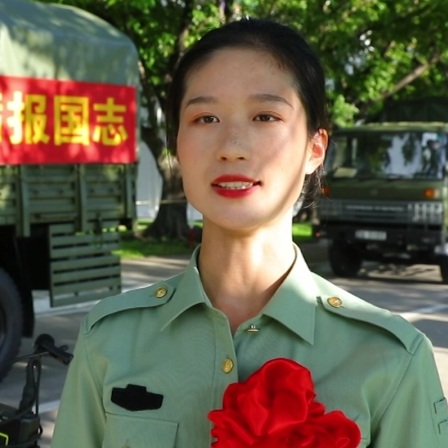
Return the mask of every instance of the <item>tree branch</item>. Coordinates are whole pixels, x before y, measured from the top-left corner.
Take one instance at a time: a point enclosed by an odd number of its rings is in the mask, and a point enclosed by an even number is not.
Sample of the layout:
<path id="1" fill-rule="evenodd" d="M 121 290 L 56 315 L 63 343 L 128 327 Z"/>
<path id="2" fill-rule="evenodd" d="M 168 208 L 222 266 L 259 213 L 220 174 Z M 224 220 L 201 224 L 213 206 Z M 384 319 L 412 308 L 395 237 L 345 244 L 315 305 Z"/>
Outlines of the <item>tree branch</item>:
<path id="1" fill-rule="evenodd" d="M 431 58 L 425 63 L 421 64 L 415 68 L 400 80 L 395 85 L 391 90 L 383 92 L 380 96 L 375 99 L 371 99 L 370 101 L 366 102 L 359 107 L 359 117 L 364 118 L 366 113 L 373 104 L 377 103 L 386 99 L 390 97 L 411 83 L 420 76 L 433 65 L 440 61 L 441 55 L 439 52 L 435 52 Z"/>
<path id="2" fill-rule="evenodd" d="M 167 72 L 169 75 L 168 84 L 171 80 L 171 76 L 178 61 L 185 51 L 185 43 L 188 36 L 192 18 L 194 6 L 194 0 L 185 0 L 185 6 L 184 6 L 177 35 L 176 42 L 174 50 L 169 59 L 167 66 Z"/>
<path id="3" fill-rule="evenodd" d="M 400 90 L 412 82 L 419 77 L 433 65 L 439 61 L 441 57 L 441 53 L 437 52 L 425 63 L 421 64 L 401 79 L 394 87 L 394 88 L 387 92 L 383 92 L 381 96 L 378 100 L 382 100 L 387 98 L 393 95 Z"/>

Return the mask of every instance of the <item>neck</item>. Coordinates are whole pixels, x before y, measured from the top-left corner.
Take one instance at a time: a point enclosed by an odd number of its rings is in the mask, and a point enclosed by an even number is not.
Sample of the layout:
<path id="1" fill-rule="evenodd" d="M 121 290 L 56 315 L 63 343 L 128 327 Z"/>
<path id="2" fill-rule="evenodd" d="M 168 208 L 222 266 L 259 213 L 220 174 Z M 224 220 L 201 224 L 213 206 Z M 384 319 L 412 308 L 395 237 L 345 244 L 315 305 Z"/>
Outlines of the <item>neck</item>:
<path id="1" fill-rule="evenodd" d="M 259 314 L 281 284 L 289 271 L 295 259 L 295 252 L 292 242 L 291 224 L 278 226 L 272 229 L 242 235 L 229 232 L 216 227 L 210 223 L 204 222 L 203 238 L 199 258 L 199 266 L 203 287 L 213 306 L 226 314 L 234 331 L 239 324 Z"/>

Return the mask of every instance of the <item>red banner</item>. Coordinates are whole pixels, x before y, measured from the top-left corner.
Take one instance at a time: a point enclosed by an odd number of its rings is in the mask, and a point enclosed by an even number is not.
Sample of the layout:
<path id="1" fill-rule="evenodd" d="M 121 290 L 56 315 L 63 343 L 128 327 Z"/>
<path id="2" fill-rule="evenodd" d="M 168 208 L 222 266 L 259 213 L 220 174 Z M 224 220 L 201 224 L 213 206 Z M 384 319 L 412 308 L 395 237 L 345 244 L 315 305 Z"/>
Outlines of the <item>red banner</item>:
<path id="1" fill-rule="evenodd" d="M 131 163 L 136 161 L 136 96 L 135 87 L 73 81 L 65 81 L 18 77 L 0 76 L 0 165 L 33 164 L 98 163 Z"/>

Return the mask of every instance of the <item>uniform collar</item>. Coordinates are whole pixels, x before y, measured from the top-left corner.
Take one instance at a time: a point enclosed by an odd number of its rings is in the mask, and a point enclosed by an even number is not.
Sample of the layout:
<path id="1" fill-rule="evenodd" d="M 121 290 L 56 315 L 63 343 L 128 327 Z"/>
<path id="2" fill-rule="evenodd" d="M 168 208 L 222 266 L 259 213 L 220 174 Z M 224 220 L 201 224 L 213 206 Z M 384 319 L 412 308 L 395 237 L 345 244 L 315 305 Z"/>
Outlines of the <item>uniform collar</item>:
<path id="1" fill-rule="evenodd" d="M 311 272 L 308 267 L 299 248 L 295 244 L 296 258 L 292 267 L 287 276 L 271 299 L 267 304 L 262 311 L 263 314 L 276 320 L 305 340 L 310 344 L 314 344 L 315 318 L 316 309 L 318 302 L 319 290 Z"/>
<path id="2" fill-rule="evenodd" d="M 171 299 L 165 304 L 161 310 L 161 315 L 160 319 L 162 331 L 174 320 L 181 314 L 188 309 L 198 304 L 204 304 L 212 306 L 210 301 L 206 295 L 201 282 L 197 261 L 199 253 L 200 245 L 194 251 L 186 270 L 182 275 L 181 279 Z"/>
<path id="3" fill-rule="evenodd" d="M 298 247 L 294 245 L 296 253 L 296 259 L 289 273 L 279 288 L 260 314 L 265 315 L 276 320 L 305 340 L 310 344 L 314 344 L 315 314 L 319 292 L 313 277 Z M 164 329 L 182 313 L 193 306 L 200 304 L 212 306 L 203 289 L 197 264 L 197 260 L 200 248 L 198 247 L 193 253 L 188 266 L 179 283 L 171 299 L 162 307 L 160 319 L 161 331 Z"/>

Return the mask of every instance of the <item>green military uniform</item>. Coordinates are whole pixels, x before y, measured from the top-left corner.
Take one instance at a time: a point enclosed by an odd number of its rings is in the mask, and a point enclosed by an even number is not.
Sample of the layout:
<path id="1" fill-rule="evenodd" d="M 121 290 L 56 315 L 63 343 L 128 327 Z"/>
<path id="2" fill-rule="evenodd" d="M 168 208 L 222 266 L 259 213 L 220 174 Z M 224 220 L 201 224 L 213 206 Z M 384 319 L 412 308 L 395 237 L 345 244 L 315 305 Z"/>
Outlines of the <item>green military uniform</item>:
<path id="1" fill-rule="evenodd" d="M 209 410 L 221 408 L 223 394 L 228 384 L 244 380 L 271 358 L 284 357 L 295 360 L 312 371 L 318 400 L 329 410 L 338 409 L 357 422 L 362 432 L 361 448 L 448 448 L 448 411 L 428 339 L 402 318 L 366 303 L 309 271 L 299 250 L 296 261 L 284 282 L 260 314 L 246 322 L 232 335 L 226 316 L 212 306 L 201 285 L 195 253 L 185 273 L 164 282 L 106 299 L 93 308 L 83 323 L 64 390 L 51 448 L 209 448 L 212 441 L 210 435 L 211 424 L 206 417 Z"/>

